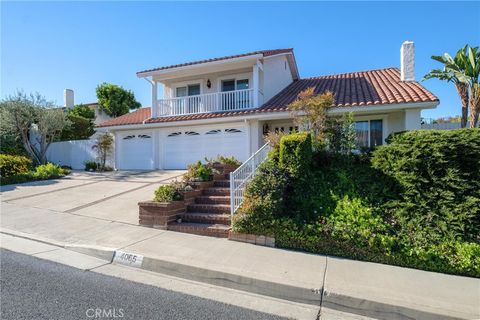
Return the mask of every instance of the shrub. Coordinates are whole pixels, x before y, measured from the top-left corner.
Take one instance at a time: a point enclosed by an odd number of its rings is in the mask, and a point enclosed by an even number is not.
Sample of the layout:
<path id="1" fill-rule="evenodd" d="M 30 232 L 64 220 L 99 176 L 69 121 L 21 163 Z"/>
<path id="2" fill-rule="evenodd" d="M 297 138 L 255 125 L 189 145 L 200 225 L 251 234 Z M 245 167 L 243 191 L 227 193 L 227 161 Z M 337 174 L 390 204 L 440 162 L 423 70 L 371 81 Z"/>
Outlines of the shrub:
<path id="1" fill-rule="evenodd" d="M 170 185 L 161 185 L 156 191 L 155 189 L 154 197 L 154 201 L 161 202 L 169 202 L 182 200 L 182 196 L 177 190 L 173 184 L 168 184 Z"/>
<path id="2" fill-rule="evenodd" d="M 48 164 L 41 165 L 36 167 L 33 176 L 35 179 L 42 180 L 61 177 L 69 173 L 69 171 L 58 166 L 52 163 L 46 163 Z"/>
<path id="3" fill-rule="evenodd" d="M 98 167 L 98 165 L 96 161 L 92 160 L 88 160 L 84 162 L 85 166 L 85 171 L 96 171 Z"/>
<path id="4" fill-rule="evenodd" d="M 480 277 L 480 211 L 480 129 L 445 131 L 421 131 L 404 133 L 390 137 L 390 145 L 380 147 L 370 154 L 349 156 L 324 150 L 315 153 L 312 163 L 307 167 L 311 172 L 309 176 L 289 153 L 297 148 L 284 148 L 278 161 L 270 160 L 263 164 L 246 189 L 244 202 L 233 217 L 233 229 L 237 232 L 275 235 L 277 246 L 287 248 L 440 272 Z"/>
<path id="5" fill-rule="evenodd" d="M 31 160 L 29 158 L 22 156 L 8 155 L 4 154 L 0 154 L 0 175 L 3 177 L 8 177 L 21 174 L 27 173 L 31 164 Z"/>
<path id="6" fill-rule="evenodd" d="M 210 159 L 206 157 L 205 156 L 205 161 L 208 166 L 212 166 L 215 164 L 220 164 L 229 165 L 240 166 L 241 164 L 241 162 L 233 156 L 228 157 L 226 156 L 218 155 L 217 158 L 213 159 L 215 158 Z"/>
<path id="7" fill-rule="evenodd" d="M 290 182 L 289 177 L 284 171 L 276 167 L 272 161 L 267 161 L 260 166 L 256 175 L 247 186 L 245 191 L 244 202 L 234 216 L 234 231 L 241 232 L 263 234 L 273 234 L 273 229 L 272 222 L 276 218 L 282 217 L 285 213 L 285 200 L 287 188 Z"/>
<path id="8" fill-rule="evenodd" d="M 218 159 L 218 161 L 222 164 L 228 165 L 239 166 L 241 165 L 241 162 L 239 160 L 232 156 L 231 157 L 223 156 L 219 156 Z"/>
<path id="9" fill-rule="evenodd" d="M 300 132 L 287 135 L 283 137 L 280 142 L 279 157 L 279 167 L 284 169 L 289 172 L 292 176 L 297 178 L 300 177 L 309 171 L 312 158 L 312 149 L 311 134 L 304 132 Z"/>
<path id="10" fill-rule="evenodd" d="M 187 181 L 210 181 L 212 178 L 213 171 L 211 167 L 201 163 L 201 161 L 197 161 L 196 163 L 188 166 L 188 170 L 186 174 L 184 176 L 184 180 Z"/>
<path id="11" fill-rule="evenodd" d="M 447 239 L 453 240 L 458 239 L 469 241 L 480 241 L 480 129 L 462 129 L 460 130 L 446 130 L 412 131 L 390 137 L 390 144 L 381 147 L 374 151 L 372 161 L 373 166 L 397 181 L 401 188 L 401 199 L 390 204 L 393 209 L 394 218 L 397 222 L 400 232 L 413 244 L 422 246 L 426 241 L 433 243 L 439 243 Z"/>
<path id="12" fill-rule="evenodd" d="M 292 181 L 287 192 L 290 196 L 286 203 L 286 209 L 291 216 L 295 216 L 299 219 L 303 219 L 308 220 L 312 218 L 312 212 L 309 201 L 304 201 L 312 196 L 311 174 L 312 154 L 312 142 L 310 133 L 303 132 L 286 135 L 281 139 L 280 144 L 278 166 L 290 175 Z"/>

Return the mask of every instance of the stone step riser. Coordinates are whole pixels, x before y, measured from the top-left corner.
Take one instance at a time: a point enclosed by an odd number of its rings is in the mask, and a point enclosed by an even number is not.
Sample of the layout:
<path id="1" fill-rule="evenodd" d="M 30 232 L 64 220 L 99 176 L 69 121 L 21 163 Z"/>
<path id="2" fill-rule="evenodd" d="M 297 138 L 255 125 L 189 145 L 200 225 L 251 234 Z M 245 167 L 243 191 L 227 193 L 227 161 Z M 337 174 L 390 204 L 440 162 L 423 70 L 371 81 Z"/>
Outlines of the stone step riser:
<path id="1" fill-rule="evenodd" d="M 213 180 L 217 181 L 220 180 L 228 180 L 230 179 L 230 175 L 229 174 L 225 174 L 219 173 L 221 174 L 214 174 L 213 176 Z"/>
<path id="2" fill-rule="evenodd" d="M 216 187 L 229 188 L 230 186 L 230 181 L 224 180 L 218 180 L 214 181 L 214 187 Z"/>
<path id="3" fill-rule="evenodd" d="M 209 189 L 204 189 L 202 193 L 205 196 L 230 196 L 230 191 L 229 189 L 221 188 L 207 188 Z"/>
<path id="4" fill-rule="evenodd" d="M 196 227 L 186 227 L 179 225 L 173 225 L 168 227 L 168 230 L 179 232 L 206 236 L 210 236 L 223 238 L 227 238 L 228 236 L 228 229 L 227 231 L 223 230 L 198 228 Z"/>
<path id="5" fill-rule="evenodd" d="M 226 216 L 218 214 L 218 215 L 213 214 L 205 215 L 189 215 L 188 213 L 181 216 L 182 222 L 202 223 L 203 224 L 222 224 L 226 226 L 230 226 L 230 216 Z"/>
<path id="6" fill-rule="evenodd" d="M 229 205 L 230 203 L 230 197 L 222 196 L 209 196 L 203 197 L 196 197 L 195 199 L 195 203 L 200 204 L 224 204 Z"/>
<path id="7" fill-rule="evenodd" d="M 212 213 L 223 213 L 227 214 L 230 213 L 230 206 L 228 205 L 222 205 L 202 204 L 191 204 L 187 206 L 187 212 L 191 212 Z"/>

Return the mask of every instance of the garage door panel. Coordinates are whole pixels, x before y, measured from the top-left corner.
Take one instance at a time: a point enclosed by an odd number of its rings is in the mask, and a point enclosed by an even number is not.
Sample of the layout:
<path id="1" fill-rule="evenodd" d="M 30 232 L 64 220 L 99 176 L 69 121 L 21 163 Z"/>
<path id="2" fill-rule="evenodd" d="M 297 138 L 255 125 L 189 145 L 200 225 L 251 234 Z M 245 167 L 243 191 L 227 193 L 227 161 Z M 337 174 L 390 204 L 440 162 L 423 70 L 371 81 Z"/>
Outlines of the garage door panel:
<path id="1" fill-rule="evenodd" d="M 228 156 L 233 156 L 242 161 L 246 159 L 247 155 L 247 138 L 245 126 L 231 126 L 226 125 L 222 126 L 210 127 L 208 129 L 197 127 L 193 127 L 182 130 L 180 128 L 173 131 L 166 137 L 165 150 L 165 169 L 184 169 L 188 165 L 205 158 L 215 158 L 219 155 Z"/>
<path id="2" fill-rule="evenodd" d="M 119 142 L 120 146 L 119 159 L 118 163 L 119 169 L 128 170 L 150 170 L 154 168 L 153 151 L 153 132 L 128 132 L 120 136 L 120 140 Z"/>

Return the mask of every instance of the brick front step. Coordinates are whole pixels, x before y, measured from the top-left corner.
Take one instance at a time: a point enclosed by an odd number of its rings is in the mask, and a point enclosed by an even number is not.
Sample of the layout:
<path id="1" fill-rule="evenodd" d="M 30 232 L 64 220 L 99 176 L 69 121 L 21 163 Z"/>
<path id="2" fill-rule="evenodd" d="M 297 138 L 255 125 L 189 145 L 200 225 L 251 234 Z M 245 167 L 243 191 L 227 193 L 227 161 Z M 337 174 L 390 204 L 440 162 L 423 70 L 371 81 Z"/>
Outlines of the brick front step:
<path id="1" fill-rule="evenodd" d="M 211 195 L 220 196 L 229 196 L 230 194 L 230 190 L 227 186 L 227 188 L 217 187 L 212 187 L 214 188 L 209 188 L 203 189 L 203 195 L 207 196 Z"/>
<path id="2" fill-rule="evenodd" d="M 230 179 L 230 175 L 229 174 L 225 174 L 219 173 L 221 174 L 214 174 L 213 176 L 213 180 L 228 180 Z"/>
<path id="3" fill-rule="evenodd" d="M 187 207 L 187 212 L 193 212 L 212 213 L 230 213 L 230 205 L 224 204 L 189 204 Z"/>
<path id="4" fill-rule="evenodd" d="M 230 230 L 230 226 L 225 225 L 221 224 L 211 224 L 189 223 L 185 223 L 175 223 L 168 226 L 168 230 L 187 233 L 201 235 L 218 237 L 227 238 L 229 230 Z"/>
<path id="5" fill-rule="evenodd" d="M 197 196 L 195 199 L 195 203 L 200 204 L 230 204 L 230 196 L 224 196 L 211 195 L 207 196 Z"/>
<path id="6" fill-rule="evenodd" d="M 185 222 L 199 223 L 206 224 L 219 224 L 230 225 L 230 221 L 231 215 L 229 214 L 224 214 L 202 213 L 196 213 L 190 212 L 181 215 L 182 221 L 182 223 Z"/>
<path id="7" fill-rule="evenodd" d="M 214 186 L 217 187 L 229 188 L 230 186 L 230 181 L 228 180 L 215 180 L 214 182 Z"/>

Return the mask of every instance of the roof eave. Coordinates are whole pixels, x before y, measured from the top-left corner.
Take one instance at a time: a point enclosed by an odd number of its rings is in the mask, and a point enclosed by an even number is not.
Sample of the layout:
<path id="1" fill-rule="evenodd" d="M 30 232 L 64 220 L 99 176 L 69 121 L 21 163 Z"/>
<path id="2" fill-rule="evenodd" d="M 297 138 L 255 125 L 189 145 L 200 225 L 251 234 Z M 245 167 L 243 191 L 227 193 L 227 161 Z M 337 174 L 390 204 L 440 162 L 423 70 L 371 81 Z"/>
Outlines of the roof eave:
<path id="1" fill-rule="evenodd" d="M 136 73 L 137 77 L 143 78 L 156 75 L 160 75 L 173 72 L 173 71 L 190 70 L 198 68 L 202 68 L 212 66 L 214 66 L 227 63 L 243 61 L 253 59 L 259 59 L 263 58 L 263 54 L 253 54 L 251 55 L 247 55 L 245 56 L 219 60 L 199 63 L 183 66 L 169 68 L 158 70 L 141 71 Z"/>

